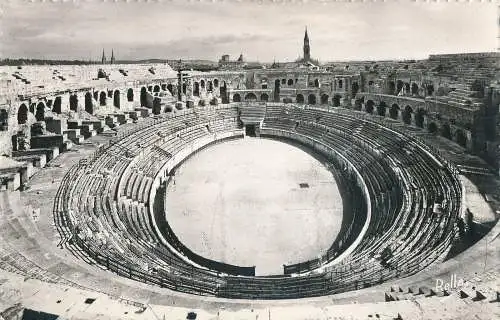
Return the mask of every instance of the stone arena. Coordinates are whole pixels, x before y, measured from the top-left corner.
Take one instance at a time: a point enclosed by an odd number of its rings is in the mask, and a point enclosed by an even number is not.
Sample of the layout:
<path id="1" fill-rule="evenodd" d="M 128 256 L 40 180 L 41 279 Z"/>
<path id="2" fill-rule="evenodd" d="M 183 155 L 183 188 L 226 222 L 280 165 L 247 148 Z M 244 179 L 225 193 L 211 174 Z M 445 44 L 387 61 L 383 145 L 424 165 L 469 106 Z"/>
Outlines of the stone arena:
<path id="1" fill-rule="evenodd" d="M 101 64 L 40 66 L 34 65 L 0 66 L 0 319 L 465 319 L 494 319 L 499 317 L 500 241 L 500 182 L 499 116 L 500 94 L 498 53 L 431 55 L 427 59 L 412 61 L 355 61 L 320 65 L 310 55 L 309 34 L 305 31 L 302 60 L 247 69 L 242 58 L 235 62 L 223 58 L 217 71 L 195 71 L 173 63 L 120 64 L 103 59 Z"/>

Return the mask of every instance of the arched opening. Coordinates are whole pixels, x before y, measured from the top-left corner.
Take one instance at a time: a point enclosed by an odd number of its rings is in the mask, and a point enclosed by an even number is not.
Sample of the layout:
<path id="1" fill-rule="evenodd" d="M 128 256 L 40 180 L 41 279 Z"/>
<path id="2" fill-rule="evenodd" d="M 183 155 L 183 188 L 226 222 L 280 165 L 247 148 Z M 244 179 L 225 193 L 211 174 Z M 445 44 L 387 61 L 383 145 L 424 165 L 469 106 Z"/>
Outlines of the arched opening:
<path id="1" fill-rule="evenodd" d="M 404 110 L 402 115 L 402 119 L 405 124 L 411 124 L 411 116 L 413 112 L 412 108 L 408 105 L 407 105 Z"/>
<path id="2" fill-rule="evenodd" d="M 425 110 L 423 109 L 417 109 L 417 111 L 415 115 L 415 124 L 417 127 L 424 128 L 424 122 Z"/>
<path id="3" fill-rule="evenodd" d="M 183 94 L 187 94 L 187 83 L 183 83 L 182 86 L 182 90 Z"/>
<path id="4" fill-rule="evenodd" d="M 161 89 L 160 85 L 154 85 L 153 89 L 153 93 L 154 92 L 156 93 L 161 91 Z"/>
<path id="5" fill-rule="evenodd" d="M 240 94 L 237 93 L 233 95 L 233 102 L 241 102 L 241 98 Z"/>
<path id="6" fill-rule="evenodd" d="M 127 91 L 127 99 L 129 102 L 133 102 L 134 100 L 134 93 L 132 88 L 129 88 Z"/>
<path id="7" fill-rule="evenodd" d="M 153 101 L 153 105 L 152 112 L 153 114 L 157 115 L 161 113 L 161 99 L 157 97 L 155 97 Z"/>
<path id="8" fill-rule="evenodd" d="M 119 90 L 115 90 L 113 94 L 113 103 L 114 107 L 119 108 L 120 108 L 120 92 Z"/>
<path id="9" fill-rule="evenodd" d="M 366 104 L 366 108 L 365 109 L 367 113 L 371 114 L 373 113 L 375 104 L 373 100 L 368 100 Z"/>
<path id="10" fill-rule="evenodd" d="M 78 98 L 77 94 L 72 94 L 74 95 L 70 95 L 69 102 L 69 106 L 70 110 L 74 111 L 76 112 L 78 108 Z"/>
<path id="11" fill-rule="evenodd" d="M 205 82 L 203 79 L 200 81 L 200 85 L 203 90 L 205 87 Z"/>
<path id="12" fill-rule="evenodd" d="M 387 93 L 391 95 L 394 95 L 396 90 L 395 82 L 394 81 L 390 81 L 388 84 L 388 91 Z"/>
<path id="13" fill-rule="evenodd" d="M 286 79 L 282 79 L 281 82 L 282 85 L 285 85 L 286 83 Z"/>
<path id="14" fill-rule="evenodd" d="M 213 85 L 215 88 L 219 87 L 219 83 L 218 79 L 214 79 L 213 81 Z"/>
<path id="15" fill-rule="evenodd" d="M 320 84 L 318 79 L 315 79 L 314 82 L 314 86 L 317 88 L 319 88 Z"/>
<path id="16" fill-rule="evenodd" d="M 43 121 L 45 116 L 45 105 L 43 102 L 39 102 L 37 105 L 36 111 L 35 114 L 36 121 Z"/>
<path id="17" fill-rule="evenodd" d="M 354 98 L 359 90 L 359 86 L 357 82 L 353 82 L 351 87 L 352 93 L 352 98 Z"/>
<path id="18" fill-rule="evenodd" d="M 456 142 L 463 147 L 467 147 L 467 138 L 464 132 L 464 131 L 459 129 L 459 130 L 456 131 Z"/>
<path id="19" fill-rule="evenodd" d="M 397 95 L 403 92 L 402 91 L 402 90 L 404 86 L 404 82 L 402 80 L 398 80 L 396 84 L 396 93 Z"/>
<path id="20" fill-rule="evenodd" d="M 446 138 L 451 140 L 452 139 L 451 128 L 449 124 L 445 123 L 442 127 L 441 130 L 441 135 Z"/>
<path id="21" fill-rule="evenodd" d="M 305 99 L 303 95 L 301 94 L 297 94 L 296 98 L 296 102 L 298 103 L 302 103 L 301 104 L 305 102 Z"/>
<path id="22" fill-rule="evenodd" d="M 392 105 L 389 111 L 390 118 L 395 119 L 397 120 L 398 118 L 400 107 L 396 104 L 392 104 Z"/>
<path id="23" fill-rule="evenodd" d="M 99 96 L 99 102 L 100 106 L 106 106 L 106 102 L 107 98 L 106 93 L 103 91 L 102 91 Z"/>
<path id="24" fill-rule="evenodd" d="M 384 116 L 385 118 L 387 106 L 385 102 L 383 101 L 381 101 L 379 105 L 377 107 L 377 114 L 380 116 Z"/>
<path id="25" fill-rule="evenodd" d="M 257 98 L 255 94 L 251 92 L 249 94 L 248 92 L 245 96 L 245 101 L 257 101 Z"/>
<path id="26" fill-rule="evenodd" d="M 222 103 L 225 104 L 229 102 L 228 96 L 227 93 L 227 86 L 225 81 L 223 81 L 220 86 L 219 88 L 221 100 Z"/>
<path id="27" fill-rule="evenodd" d="M 313 105 L 317 104 L 316 103 L 316 96 L 313 94 L 309 94 L 308 97 L 308 104 Z"/>
<path id="28" fill-rule="evenodd" d="M 333 106 L 336 107 L 340 107 L 341 101 L 341 96 L 339 95 L 334 95 L 333 100 Z M 358 110 L 361 110 L 361 106 L 360 104 L 360 109 Z"/>
<path id="29" fill-rule="evenodd" d="M 29 112 L 33 114 L 35 113 L 36 105 L 36 103 L 31 103 L 29 107 Z"/>
<path id="30" fill-rule="evenodd" d="M 359 98 L 361 99 L 355 99 L 354 108 L 355 110 L 360 111 L 362 110 L 362 105 L 364 101 L 364 98 Z M 334 97 L 334 107 L 335 105 L 335 95 Z M 340 104 L 340 97 L 339 99 L 339 106 Z"/>
<path id="31" fill-rule="evenodd" d="M 99 97 L 99 92 L 98 91 L 94 91 L 93 94 L 94 100 L 97 101 Z"/>
<path id="32" fill-rule="evenodd" d="M 266 93 L 262 93 L 261 96 L 260 100 L 262 101 L 266 101 L 266 103 L 269 99 L 269 95 Z"/>
<path id="33" fill-rule="evenodd" d="M 27 107 L 24 103 L 19 107 L 17 116 L 18 124 L 24 124 L 27 122 L 28 118 L 28 109 Z"/>
<path id="34" fill-rule="evenodd" d="M 428 131 L 431 133 L 436 133 L 438 129 L 437 125 L 435 124 L 437 123 L 432 122 L 428 124 Z"/>
<path id="35" fill-rule="evenodd" d="M 213 90 L 213 86 L 212 81 L 208 81 L 207 84 L 207 91 L 212 92 Z"/>
<path id="36" fill-rule="evenodd" d="M 6 109 L 0 109 L 0 131 L 7 131 L 8 129 L 8 113 Z M 27 111 L 27 108 L 26 109 Z"/>
<path id="37" fill-rule="evenodd" d="M 84 108 L 87 113 L 92 114 L 93 114 L 93 98 L 91 93 L 89 92 L 88 91 L 85 95 L 85 104 Z"/>
<path id="38" fill-rule="evenodd" d="M 407 94 L 411 93 L 410 92 L 410 85 L 409 83 L 405 83 L 404 86 L 406 95 Z"/>
<path id="39" fill-rule="evenodd" d="M 321 104 L 328 104 L 329 96 L 326 94 L 322 94 L 320 100 Z"/>
<path id="40" fill-rule="evenodd" d="M 411 94 L 414 95 L 418 95 L 418 91 L 419 89 L 417 84 L 416 83 L 412 83 L 411 88 Z"/>
<path id="41" fill-rule="evenodd" d="M 167 84 L 163 83 L 162 85 L 161 83 L 161 89 L 162 91 L 166 91 L 167 89 Z"/>
<path id="42" fill-rule="evenodd" d="M 195 96 L 199 96 L 200 91 L 200 87 L 199 82 L 194 82 L 193 95 Z"/>
<path id="43" fill-rule="evenodd" d="M 144 87 L 142 87 L 140 93 L 140 103 L 142 107 L 145 107 L 147 103 L 147 89 Z"/>
<path id="44" fill-rule="evenodd" d="M 54 113 L 61 114 L 62 110 L 62 98 L 59 96 L 57 96 L 54 101 L 52 108 L 52 110 Z"/>
<path id="45" fill-rule="evenodd" d="M 153 87 L 154 86 L 150 85 L 148 86 L 147 87 L 147 91 L 149 92 L 153 92 Z"/>
<path id="46" fill-rule="evenodd" d="M 432 85 L 427 85 L 426 89 L 427 93 L 428 96 L 432 96 L 435 90 L 433 85 L 431 84 Z"/>
<path id="47" fill-rule="evenodd" d="M 107 92 L 107 96 L 108 98 L 112 98 L 113 96 L 113 90 L 108 90 Z"/>
<path id="48" fill-rule="evenodd" d="M 293 79 L 288 79 L 287 84 L 289 86 L 293 86 L 294 82 Z"/>
<path id="49" fill-rule="evenodd" d="M 275 102 L 279 102 L 280 100 L 280 80 L 278 79 L 275 80 L 274 93 L 274 100 Z"/>
<path id="50" fill-rule="evenodd" d="M 338 88 L 341 89 L 343 88 L 343 80 L 341 79 L 339 80 L 338 81 Z"/>
<path id="51" fill-rule="evenodd" d="M 174 95 L 174 88 L 172 84 L 171 83 L 167 85 L 167 90 L 171 93 L 169 94 Z"/>

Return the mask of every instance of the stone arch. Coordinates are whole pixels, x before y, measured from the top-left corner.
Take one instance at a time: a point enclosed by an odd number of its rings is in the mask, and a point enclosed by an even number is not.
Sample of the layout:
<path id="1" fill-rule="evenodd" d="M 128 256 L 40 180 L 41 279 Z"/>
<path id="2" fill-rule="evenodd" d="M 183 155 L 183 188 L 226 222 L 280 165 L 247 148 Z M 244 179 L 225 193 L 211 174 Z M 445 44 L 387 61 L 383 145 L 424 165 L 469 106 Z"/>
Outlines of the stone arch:
<path id="1" fill-rule="evenodd" d="M 200 82 L 200 86 L 203 90 L 205 87 L 205 80 L 201 79 Z"/>
<path id="2" fill-rule="evenodd" d="M 297 94 L 296 98 L 296 102 L 299 103 L 304 103 L 305 101 L 305 99 L 303 95 L 301 94 Z"/>
<path id="3" fill-rule="evenodd" d="M 182 90 L 183 94 L 187 94 L 187 83 L 183 83 L 182 86 Z"/>
<path id="4" fill-rule="evenodd" d="M 282 79 L 281 82 L 282 85 L 286 85 L 287 81 L 286 79 Z"/>
<path id="5" fill-rule="evenodd" d="M 70 110 L 75 111 L 75 113 L 78 109 L 78 98 L 77 94 L 71 94 L 69 98 L 69 106 Z"/>
<path id="6" fill-rule="evenodd" d="M 262 93 L 260 99 L 262 101 L 267 101 L 265 102 L 269 101 L 269 95 L 266 93 Z"/>
<path id="7" fill-rule="evenodd" d="M 332 103 L 333 101 L 333 106 L 336 107 L 340 107 L 341 101 L 341 96 L 337 94 L 335 95 L 334 95 L 333 99 Z M 360 106 L 361 108 L 361 105 Z"/>
<path id="8" fill-rule="evenodd" d="M 424 128 L 425 113 L 426 113 L 424 109 L 420 108 L 416 110 L 415 117 L 415 124 L 417 127 Z"/>
<path id="9" fill-rule="evenodd" d="M 153 90 L 153 92 L 157 93 L 155 92 L 160 92 L 161 90 L 161 86 L 159 85 L 154 85 Z"/>
<path id="10" fill-rule="evenodd" d="M 455 134 L 456 138 L 456 142 L 460 145 L 465 148 L 467 147 L 467 137 L 463 130 L 459 129 L 458 129 Z"/>
<path id="11" fill-rule="evenodd" d="M 396 84 L 396 93 L 395 93 L 396 95 L 400 93 L 402 90 L 404 86 L 404 82 L 402 80 L 398 80 Z"/>
<path id="12" fill-rule="evenodd" d="M 359 90 L 359 86 L 358 82 L 354 81 L 351 86 L 352 96 L 354 98 Z"/>
<path id="13" fill-rule="evenodd" d="M 108 98 L 112 98 L 113 96 L 113 90 L 108 90 L 107 92 L 107 96 Z"/>
<path id="14" fill-rule="evenodd" d="M 87 113 L 92 114 L 93 114 L 94 109 L 93 102 L 93 98 L 91 93 L 89 92 L 88 91 L 85 95 L 85 103 L 84 108 Z"/>
<path id="15" fill-rule="evenodd" d="M 288 79 L 287 84 L 289 86 L 293 86 L 294 82 L 293 79 Z"/>
<path id="16" fill-rule="evenodd" d="M 36 103 L 31 103 L 29 107 L 29 112 L 33 114 L 35 113 L 36 105 Z"/>
<path id="17" fill-rule="evenodd" d="M 319 79 L 315 79 L 314 82 L 314 87 L 319 88 L 320 86 L 320 84 Z"/>
<path id="18" fill-rule="evenodd" d="M 119 108 L 120 108 L 120 92 L 119 90 L 115 90 L 113 93 L 113 103 L 114 107 Z"/>
<path id="19" fill-rule="evenodd" d="M 252 92 L 248 93 L 247 93 L 244 98 L 246 102 L 247 101 L 257 101 L 257 96 Z"/>
<path id="20" fill-rule="evenodd" d="M 408 104 L 403 111 L 402 118 L 403 122 L 406 124 L 411 124 L 411 119 L 413 111 L 413 110 Z"/>
<path id="21" fill-rule="evenodd" d="M 239 93 L 237 93 L 233 95 L 233 102 L 241 102 L 241 97 Z"/>
<path id="22" fill-rule="evenodd" d="M 28 109 L 25 103 L 21 104 L 18 110 L 17 116 L 18 124 L 24 124 L 27 122 L 28 118 Z"/>
<path id="23" fill-rule="evenodd" d="M 414 95 L 418 95 L 419 88 L 417 84 L 416 83 L 412 83 L 411 88 L 411 94 Z"/>
<path id="24" fill-rule="evenodd" d="M 106 106 L 106 104 L 107 98 L 106 93 L 105 91 L 101 91 L 99 97 L 99 105 L 102 106 Z"/>
<path id="25" fill-rule="evenodd" d="M 133 102 L 134 100 L 134 93 L 132 88 L 129 88 L 127 91 L 127 99 L 129 102 Z"/>
<path id="26" fill-rule="evenodd" d="M 213 85 L 212 81 L 208 80 L 210 81 L 207 81 L 207 91 L 211 92 L 212 90 L 213 92 Z"/>
<path id="27" fill-rule="evenodd" d="M 395 119 L 397 120 L 399 115 L 400 108 L 399 105 L 394 103 L 391 107 L 389 111 L 390 118 Z"/>
<path id="28" fill-rule="evenodd" d="M 194 82 L 193 91 L 193 96 L 199 96 L 200 90 L 200 86 L 199 82 Z"/>
<path id="29" fill-rule="evenodd" d="M 54 113 L 61 114 L 62 112 L 62 98 L 59 96 L 57 96 L 54 100 L 54 102 L 52 106 L 52 110 Z"/>
<path id="30" fill-rule="evenodd" d="M 322 94 L 320 99 L 320 103 L 323 104 L 328 104 L 329 96 L 326 94 Z"/>
<path id="31" fill-rule="evenodd" d="M 169 83 L 167 86 L 167 89 L 173 97 L 174 94 L 174 88 L 173 84 Z"/>
<path id="32" fill-rule="evenodd" d="M 280 80 L 278 79 L 275 80 L 274 91 L 274 97 L 273 97 L 275 102 L 279 102 L 280 100 Z"/>
<path id="33" fill-rule="evenodd" d="M 362 105 L 364 101 L 364 98 L 359 98 L 361 99 L 355 99 L 354 108 L 355 110 L 360 111 L 362 110 Z M 334 106 L 340 106 L 340 95 L 338 101 L 338 105 L 335 104 L 337 103 L 334 95 Z"/>
<path id="34" fill-rule="evenodd" d="M 152 113 L 156 115 L 160 114 L 161 112 L 161 99 L 159 97 L 155 97 L 153 100 L 153 104 Z"/>
<path id="35" fill-rule="evenodd" d="M 140 103 L 142 107 L 145 107 L 147 103 L 147 89 L 144 87 L 142 87 L 140 91 Z"/>
<path id="36" fill-rule="evenodd" d="M 167 84 L 166 83 L 162 83 L 161 85 L 161 89 L 162 91 L 166 91 L 167 89 Z"/>
<path id="37" fill-rule="evenodd" d="M 452 140 L 452 136 L 450 124 L 446 123 L 442 125 L 441 130 L 441 135 L 445 138 Z"/>
<path id="38" fill-rule="evenodd" d="M 428 85 L 426 87 L 426 92 L 428 96 L 432 96 L 435 90 L 434 87 L 434 85 L 432 84 Z"/>
<path id="39" fill-rule="evenodd" d="M 99 97 L 99 92 L 98 91 L 94 91 L 93 94 L 94 100 L 97 101 L 98 101 Z"/>
<path id="40" fill-rule="evenodd" d="M 39 102 L 37 105 L 35 115 L 36 121 L 43 121 L 45 117 L 45 105 L 43 102 Z"/>
<path id="41" fill-rule="evenodd" d="M 343 88 L 343 81 L 344 80 L 340 79 L 338 81 L 338 88 L 341 89 Z"/>
<path id="42" fill-rule="evenodd" d="M 394 81 L 389 81 L 388 86 L 388 94 L 393 95 L 394 95 L 396 90 L 396 86 Z"/>
<path id="43" fill-rule="evenodd" d="M 437 123 L 431 122 L 428 125 L 428 132 L 432 133 L 436 133 L 438 130 L 438 128 L 436 124 Z"/>
<path id="44" fill-rule="evenodd" d="M 383 101 L 381 101 L 377 107 L 377 114 L 380 116 L 384 116 L 385 118 L 387 106 L 385 102 Z"/>
<path id="45" fill-rule="evenodd" d="M 213 85 L 215 88 L 219 87 L 219 80 L 218 79 L 214 79 L 213 81 Z"/>
<path id="46" fill-rule="evenodd" d="M 373 113 L 375 104 L 373 100 L 368 100 L 366 104 L 366 108 L 365 109 L 367 113 L 371 114 Z"/>
<path id="47" fill-rule="evenodd" d="M 223 103 L 228 103 L 229 101 L 227 93 L 227 86 L 225 81 L 222 81 L 219 87 L 220 95 L 222 104 Z"/>
<path id="48" fill-rule="evenodd" d="M 8 129 L 8 114 L 7 110 L 2 108 L 1 110 L 0 108 L 0 131 L 7 131 Z"/>
<path id="49" fill-rule="evenodd" d="M 308 104 L 313 105 L 317 104 L 316 103 L 316 95 L 312 94 L 309 94 L 308 97 Z"/>
<path id="50" fill-rule="evenodd" d="M 405 92 L 408 94 L 409 94 L 411 90 L 410 88 L 410 84 L 408 83 L 404 83 Z"/>

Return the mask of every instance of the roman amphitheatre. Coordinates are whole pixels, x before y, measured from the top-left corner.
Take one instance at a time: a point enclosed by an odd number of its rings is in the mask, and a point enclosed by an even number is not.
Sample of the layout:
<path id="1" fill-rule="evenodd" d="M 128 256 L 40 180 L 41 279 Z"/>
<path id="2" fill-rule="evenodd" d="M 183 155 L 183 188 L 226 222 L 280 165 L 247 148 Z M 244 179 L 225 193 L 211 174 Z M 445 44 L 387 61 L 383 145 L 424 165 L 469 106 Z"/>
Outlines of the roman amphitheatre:
<path id="1" fill-rule="evenodd" d="M 126 64 L 103 58 L 99 65 L 2 66 L 0 117 L 0 319 L 493 319 L 499 316 L 499 221 L 500 214 L 498 109 L 500 101 L 498 53 L 431 55 L 427 59 L 408 61 L 358 61 L 319 65 L 311 58 L 307 31 L 301 61 L 250 68 L 243 58 L 233 61 L 223 56 L 216 71 L 197 71 L 183 67 L 183 62 Z"/>

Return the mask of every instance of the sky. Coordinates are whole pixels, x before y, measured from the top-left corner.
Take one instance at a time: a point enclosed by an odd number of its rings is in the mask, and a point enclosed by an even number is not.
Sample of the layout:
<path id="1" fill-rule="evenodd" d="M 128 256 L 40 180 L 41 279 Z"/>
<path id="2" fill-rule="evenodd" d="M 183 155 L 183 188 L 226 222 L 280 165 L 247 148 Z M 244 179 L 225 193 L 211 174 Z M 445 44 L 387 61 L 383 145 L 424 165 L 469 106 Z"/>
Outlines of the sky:
<path id="1" fill-rule="evenodd" d="M 104 48 L 109 59 L 112 48 L 117 59 L 173 58 L 218 60 L 222 54 L 228 54 L 235 60 L 241 52 L 247 61 L 295 61 L 302 53 L 304 30 L 307 25 L 311 46 L 311 56 L 323 62 L 341 60 L 421 59 L 435 53 L 452 53 L 496 51 L 498 47 L 499 11 L 494 2 L 474 2 L 447 3 L 443 1 L 417 2 L 404 0 L 333 2 L 306 0 L 239 0 L 151 0 L 146 2 L 135 0 L 58 0 L 50 1 L 0 0 L 0 58 L 99 59 Z"/>

